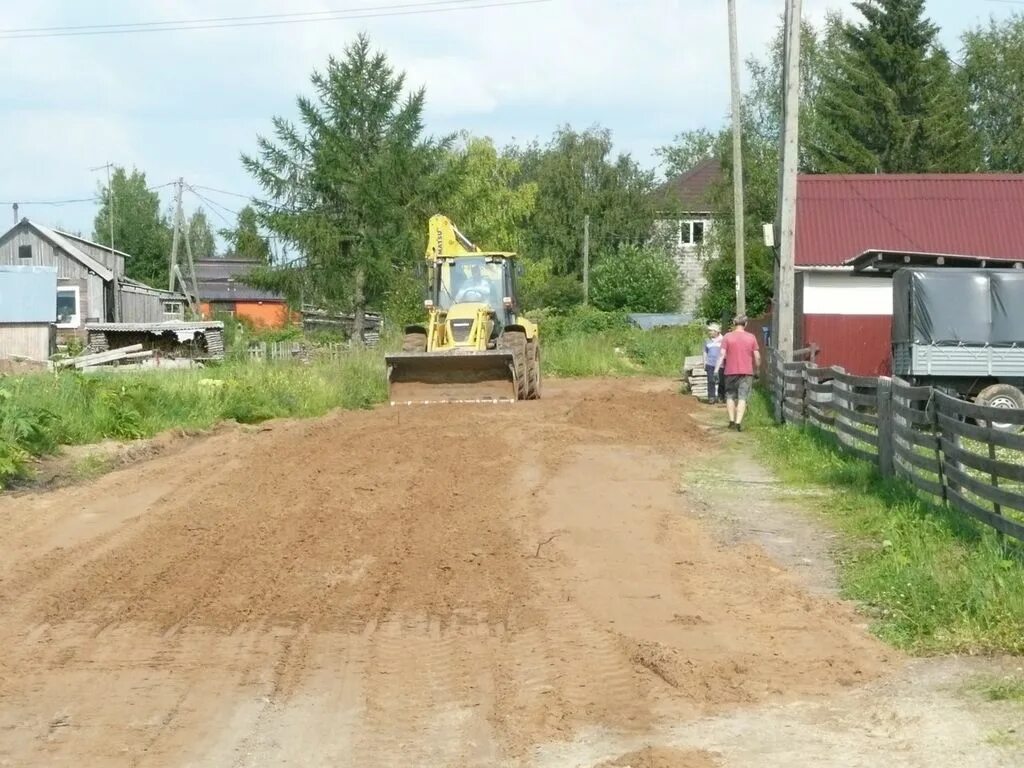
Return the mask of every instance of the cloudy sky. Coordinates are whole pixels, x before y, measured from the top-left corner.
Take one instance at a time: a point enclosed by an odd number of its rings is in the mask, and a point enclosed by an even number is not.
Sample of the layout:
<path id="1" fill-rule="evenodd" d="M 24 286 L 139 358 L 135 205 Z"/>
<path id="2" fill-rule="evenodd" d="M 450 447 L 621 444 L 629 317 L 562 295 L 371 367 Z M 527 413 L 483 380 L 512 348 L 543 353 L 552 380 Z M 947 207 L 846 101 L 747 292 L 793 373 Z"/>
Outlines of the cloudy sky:
<path id="1" fill-rule="evenodd" d="M 465 129 L 503 142 L 548 137 L 559 123 L 582 127 L 597 123 L 612 129 L 619 148 L 654 166 L 653 150 L 684 129 L 721 124 L 728 107 L 726 0 L 381 0 L 54 0 L 0 0 L 4 29 L 0 33 L 0 115 L 4 150 L 0 156 L 0 202 L 22 201 L 20 215 L 90 233 L 96 206 L 89 202 L 50 206 L 25 201 L 59 201 L 92 197 L 102 174 L 90 169 L 108 162 L 143 169 L 154 186 L 183 175 L 189 183 L 247 195 L 257 191 L 240 167 L 238 153 L 250 149 L 273 115 L 294 116 L 295 94 L 307 90 L 309 74 L 362 30 L 408 74 L 409 84 L 427 86 L 427 128 L 435 134 Z M 53 36 L 55 28 L 329 11 L 364 17 L 299 23 L 110 35 Z M 1015 6 L 995 0 L 928 0 L 928 12 L 943 31 L 943 42 L 955 51 L 960 32 L 992 17 L 1007 16 Z M 738 0 L 740 46 L 744 56 L 761 52 L 779 22 L 783 0 Z M 851 0 L 804 0 L 805 17 L 818 21 L 831 9 L 850 13 Z M 244 201 L 224 194 L 203 192 L 212 202 L 215 225 Z M 10 29 L 51 28 L 48 32 L 12 39 Z M 201 204 L 191 193 L 186 205 Z M 12 216 L 8 204 L 0 216 Z"/>

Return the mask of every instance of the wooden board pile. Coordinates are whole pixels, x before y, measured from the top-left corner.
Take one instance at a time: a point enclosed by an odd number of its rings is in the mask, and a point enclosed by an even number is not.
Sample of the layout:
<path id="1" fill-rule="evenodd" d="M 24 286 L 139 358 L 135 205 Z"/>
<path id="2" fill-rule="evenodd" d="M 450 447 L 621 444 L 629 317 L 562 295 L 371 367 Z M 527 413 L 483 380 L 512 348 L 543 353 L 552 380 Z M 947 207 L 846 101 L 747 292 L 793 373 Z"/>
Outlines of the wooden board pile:
<path id="1" fill-rule="evenodd" d="M 683 370 L 683 379 L 686 384 L 688 392 L 699 399 L 708 399 L 707 375 L 703 363 L 703 358 L 700 356 L 689 356 L 684 359 Z"/>
<path id="2" fill-rule="evenodd" d="M 59 360 L 54 363 L 56 368 L 73 368 L 83 371 L 103 366 L 120 365 L 124 363 L 133 364 L 138 364 L 142 361 L 153 357 L 153 350 L 144 350 L 142 344 L 136 344 L 116 349 L 80 355 L 76 357 Z"/>

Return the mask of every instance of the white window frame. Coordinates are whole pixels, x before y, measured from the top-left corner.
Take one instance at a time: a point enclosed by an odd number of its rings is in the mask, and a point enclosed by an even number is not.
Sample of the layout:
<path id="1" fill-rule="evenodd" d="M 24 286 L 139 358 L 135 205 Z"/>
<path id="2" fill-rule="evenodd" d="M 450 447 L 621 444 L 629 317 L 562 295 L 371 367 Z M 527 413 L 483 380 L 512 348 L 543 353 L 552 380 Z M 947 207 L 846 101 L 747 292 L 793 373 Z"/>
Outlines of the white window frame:
<path id="1" fill-rule="evenodd" d="M 62 292 L 74 292 L 76 312 L 72 317 L 71 321 L 66 323 L 57 322 L 56 327 L 65 329 L 78 328 L 81 326 L 81 290 L 79 286 L 64 286 L 58 285 L 57 290 L 57 296 Z M 57 297 L 55 295 L 55 302 Z"/>
<path id="2" fill-rule="evenodd" d="M 183 301 L 165 300 L 163 303 L 163 314 L 176 316 L 182 314 L 183 314 Z M 173 306 L 177 308 L 173 310 L 167 309 L 169 306 Z"/>
<path id="3" fill-rule="evenodd" d="M 678 242 L 680 247 L 689 247 L 702 245 L 707 239 L 711 224 L 710 219 L 702 218 L 680 219 L 678 229 Z M 699 242 L 694 241 L 693 236 L 693 224 L 701 224 L 703 229 L 702 237 Z M 686 235 L 684 238 L 684 231 Z"/>

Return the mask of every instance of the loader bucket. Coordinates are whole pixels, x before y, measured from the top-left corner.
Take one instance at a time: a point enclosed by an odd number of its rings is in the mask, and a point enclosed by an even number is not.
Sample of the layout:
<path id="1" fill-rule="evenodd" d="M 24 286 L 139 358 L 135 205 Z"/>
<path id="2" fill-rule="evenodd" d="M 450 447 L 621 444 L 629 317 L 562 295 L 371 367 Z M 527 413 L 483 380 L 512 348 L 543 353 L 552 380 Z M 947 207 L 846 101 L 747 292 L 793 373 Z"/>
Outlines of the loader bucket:
<path id="1" fill-rule="evenodd" d="M 467 352 L 459 351 L 420 353 L 396 353 L 385 356 L 388 375 L 389 397 L 391 405 L 408 405 L 438 403 L 462 403 L 515 402 L 517 389 L 512 352 L 487 350 Z"/>

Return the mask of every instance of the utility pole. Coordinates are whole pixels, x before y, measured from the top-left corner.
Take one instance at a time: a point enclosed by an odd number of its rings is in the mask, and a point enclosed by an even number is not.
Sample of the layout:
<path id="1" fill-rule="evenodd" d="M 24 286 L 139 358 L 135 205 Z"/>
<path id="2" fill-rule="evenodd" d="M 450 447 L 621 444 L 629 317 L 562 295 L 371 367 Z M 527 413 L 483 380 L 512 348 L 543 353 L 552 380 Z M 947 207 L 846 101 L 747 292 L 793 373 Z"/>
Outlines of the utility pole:
<path id="1" fill-rule="evenodd" d="M 18 225 L 19 221 L 18 215 L 19 211 L 19 204 L 15 202 L 12 206 L 13 214 L 14 225 Z"/>
<path id="2" fill-rule="evenodd" d="M 198 293 L 196 274 L 188 227 L 183 211 L 182 202 L 183 189 L 185 185 L 184 179 L 180 177 L 175 184 L 175 209 L 169 280 L 169 290 L 174 291 L 177 283 L 186 298 L 190 309 L 194 314 L 198 313 L 197 301 Z M 182 273 L 178 261 L 179 242 L 184 237 L 186 260 L 191 279 L 191 292 L 188 282 Z"/>
<path id="3" fill-rule="evenodd" d="M 584 218 L 583 260 L 583 274 L 584 302 L 585 306 L 589 304 L 589 282 L 590 260 L 589 249 L 590 251 L 590 217 L 588 213 Z"/>
<path id="4" fill-rule="evenodd" d="M 742 147 L 742 109 L 736 9 L 736 0 L 727 0 L 728 10 L 730 55 L 733 151 L 733 168 L 734 214 L 736 315 L 745 315 L 745 245 L 744 200 Z"/>
<path id="5" fill-rule="evenodd" d="M 180 236 L 180 224 L 182 216 L 182 198 L 183 178 L 180 178 L 175 184 L 175 210 L 173 230 L 172 245 L 169 268 L 169 291 L 175 291 L 176 275 L 178 271 L 177 261 Z"/>
<path id="6" fill-rule="evenodd" d="M 121 322 L 121 302 L 120 277 L 114 243 L 114 196 L 111 177 L 112 164 L 108 161 L 105 165 L 90 169 L 94 171 L 106 169 L 107 177 L 109 238 L 111 268 L 113 276 L 113 322 Z"/>
<path id="7" fill-rule="evenodd" d="M 801 0 L 787 0 L 784 37 L 785 46 L 783 92 L 784 104 L 784 121 L 780 175 L 779 244 L 775 298 L 773 309 L 774 345 L 782 361 L 791 361 L 794 348 L 795 249 L 799 136 L 801 19 Z"/>

